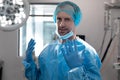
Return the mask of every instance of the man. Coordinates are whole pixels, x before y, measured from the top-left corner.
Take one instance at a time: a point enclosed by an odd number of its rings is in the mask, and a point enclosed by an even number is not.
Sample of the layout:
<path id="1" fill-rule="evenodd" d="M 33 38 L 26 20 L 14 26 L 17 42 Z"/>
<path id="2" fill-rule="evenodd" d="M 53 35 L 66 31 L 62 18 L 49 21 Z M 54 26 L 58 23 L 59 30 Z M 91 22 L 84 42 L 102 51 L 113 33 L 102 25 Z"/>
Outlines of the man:
<path id="1" fill-rule="evenodd" d="M 30 41 L 26 52 L 26 56 L 24 60 L 23 59 L 23 63 L 25 67 L 25 76 L 26 76 L 28 80 L 101 80 L 100 70 L 101 68 L 101 62 L 99 57 L 97 53 L 94 48 L 84 41 L 76 38 L 76 28 L 79 24 L 81 20 L 82 14 L 79 7 L 74 3 L 69 1 L 65 1 L 57 5 L 53 18 L 57 28 L 56 31 L 57 36 L 58 34 L 59 40 L 55 42 L 48 45 L 41 53 L 38 58 L 38 67 L 35 63 L 33 57 L 32 59 L 32 55 L 34 48 L 35 42 L 32 38 Z"/>

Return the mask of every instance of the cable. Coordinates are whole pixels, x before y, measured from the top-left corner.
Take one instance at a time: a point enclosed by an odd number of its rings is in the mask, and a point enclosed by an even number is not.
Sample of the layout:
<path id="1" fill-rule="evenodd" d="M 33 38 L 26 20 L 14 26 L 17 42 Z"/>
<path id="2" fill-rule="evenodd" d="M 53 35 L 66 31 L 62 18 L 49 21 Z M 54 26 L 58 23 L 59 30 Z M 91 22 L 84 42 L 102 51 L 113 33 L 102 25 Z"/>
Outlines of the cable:
<path id="1" fill-rule="evenodd" d="M 100 51 L 99 56 L 101 56 L 104 44 L 107 31 L 105 30 L 104 36 L 103 37 L 102 44 L 100 48 Z"/>
<path id="2" fill-rule="evenodd" d="M 111 38 L 108 44 L 103 56 L 101 60 L 102 64 L 106 56 L 110 46 L 111 46 L 111 44 L 116 35 L 116 34 L 112 37 Z"/>
<path id="3" fill-rule="evenodd" d="M 110 49 L 110 54 L 107 58 L 102 67 L 101 72 L 103 72 L 106 67 L 105 65 L 109 64 L 108 63 L 114 55 L 113 56 L 116 46 L 117 48 L 117 43 L 118 45 L 117 41 L 114 41 L 114 43 L 112 49 L 111 51 Z M 114 38 L 114 40 L 115 40 L 115 39 Z"/>

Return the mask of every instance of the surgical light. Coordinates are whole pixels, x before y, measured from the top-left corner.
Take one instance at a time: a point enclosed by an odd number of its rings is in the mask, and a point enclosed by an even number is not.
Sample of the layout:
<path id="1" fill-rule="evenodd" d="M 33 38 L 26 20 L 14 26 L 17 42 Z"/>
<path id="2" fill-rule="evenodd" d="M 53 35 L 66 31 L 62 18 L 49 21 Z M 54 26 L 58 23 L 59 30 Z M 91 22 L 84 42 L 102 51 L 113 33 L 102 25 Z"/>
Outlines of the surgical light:
<path id="1" fill-rule="evenodd" d="M 29 10 L 30 10 L 29 6 L 29 2 L 26 0 L 0 0 L 0 30 L 7 31 L 12 31 L 16 30 L 20 27 L 24 25 L 27 20 L 29 16 Z"/>

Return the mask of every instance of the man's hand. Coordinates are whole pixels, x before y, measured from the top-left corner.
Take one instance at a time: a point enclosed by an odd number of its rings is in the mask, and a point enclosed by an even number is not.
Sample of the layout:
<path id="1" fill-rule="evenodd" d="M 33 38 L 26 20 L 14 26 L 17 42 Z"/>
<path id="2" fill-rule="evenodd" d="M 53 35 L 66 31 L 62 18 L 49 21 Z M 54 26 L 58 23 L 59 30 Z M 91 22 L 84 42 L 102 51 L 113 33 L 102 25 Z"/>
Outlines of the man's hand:
<path id="1" fill-rule="evenodd" d="M 28 62 L 34 61 L 32 56 L 33 54 L 35 44 L 36 44 L 34 40 L 32 39 L 31 39 L 28 44 L 28 46 L 26 52 L 26 56 L 25 60 Z"/>
<path id="2" fill-rule="evenodd" d="M 78 46 L 75 40 L 69 40 L 64 43 L 63 44 L 62 49 L 61 49 L 67 64 L 69 64 L 67 65 L 71 68 L 79 67 L 82 63 L 82 59 L 83 60 L 81 56 L 83 51 L 84 51 L 85 47 L 83 46 Z M 78 50 L 79 50 L 79 51 L 78 52 Z"/>

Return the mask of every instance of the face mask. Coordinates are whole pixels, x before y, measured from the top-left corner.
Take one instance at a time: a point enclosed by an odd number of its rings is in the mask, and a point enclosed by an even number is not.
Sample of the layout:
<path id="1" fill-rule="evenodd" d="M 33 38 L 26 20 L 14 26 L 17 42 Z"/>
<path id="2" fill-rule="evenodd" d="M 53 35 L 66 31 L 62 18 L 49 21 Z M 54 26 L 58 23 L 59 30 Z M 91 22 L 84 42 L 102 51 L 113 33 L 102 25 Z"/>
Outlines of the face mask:
<path id="1" fill-rule="evenodd" d="M 61 37 L 57 31 L 57 34 L 60 39 L 67 39 L 71 37 L 71 35 L 72 37 L 74 33 L 71 31 L 70 32 L 62 36 Z"/>

